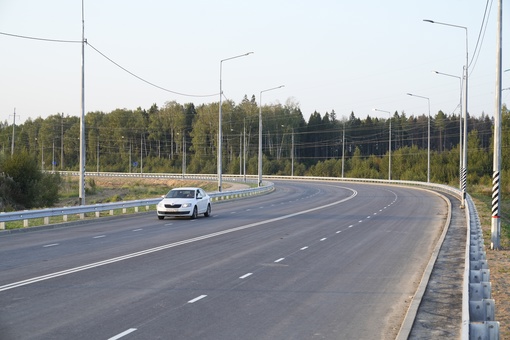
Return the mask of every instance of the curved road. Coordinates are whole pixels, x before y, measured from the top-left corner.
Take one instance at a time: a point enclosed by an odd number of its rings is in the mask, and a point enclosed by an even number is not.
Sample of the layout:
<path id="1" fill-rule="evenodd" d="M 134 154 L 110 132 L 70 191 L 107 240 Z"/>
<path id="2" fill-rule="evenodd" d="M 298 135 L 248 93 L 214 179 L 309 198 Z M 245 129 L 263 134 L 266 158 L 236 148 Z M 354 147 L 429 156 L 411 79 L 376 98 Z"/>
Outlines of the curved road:
<path id="1" fill-rule="evenodd" d="M 213 205 L 212 217 L 193 220 L 175 219 L 158 220 L 154 213 L 99 220 L 73 227 L 0 236 L 0 333 L 2 339 L 356 339 L 394 339 L 446 220 L 447 208 L 443 199 L 431 192 L 414 189 L 363 184 L 311 182 L 276 182 L 276 192 L 268 195 Z"/>

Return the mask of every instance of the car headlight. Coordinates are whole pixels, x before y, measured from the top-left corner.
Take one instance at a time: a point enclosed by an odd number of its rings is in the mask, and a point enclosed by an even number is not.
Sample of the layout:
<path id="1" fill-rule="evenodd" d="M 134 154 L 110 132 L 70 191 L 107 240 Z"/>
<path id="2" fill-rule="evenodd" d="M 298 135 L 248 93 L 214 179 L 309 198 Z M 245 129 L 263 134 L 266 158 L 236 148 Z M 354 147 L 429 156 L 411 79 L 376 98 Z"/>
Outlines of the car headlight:
<path id="1" fill-rule="evenodd" d="M 191 207 L 192 204 L 190 203 L 185 203 L 181 205 L 182 208 L 186 208 Z"/>
<path id="2" fill-rule="evenodd" d="M 162 201 L 158 203 L 157 206 L 159 208 L 163 208 L 164 206 L 163 202 Z"/>

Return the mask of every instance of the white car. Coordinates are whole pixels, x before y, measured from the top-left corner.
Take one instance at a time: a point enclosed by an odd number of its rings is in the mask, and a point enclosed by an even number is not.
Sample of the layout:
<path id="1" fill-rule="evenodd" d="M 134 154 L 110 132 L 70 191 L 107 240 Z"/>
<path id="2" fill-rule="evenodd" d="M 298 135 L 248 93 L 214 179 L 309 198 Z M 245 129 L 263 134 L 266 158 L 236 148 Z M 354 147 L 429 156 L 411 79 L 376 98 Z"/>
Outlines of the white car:
<path id="1" fill-rule="evenodd" d="M 200 213 L 207 217 L 211 215 L 211 204 L 209 195 L 202 189 L 195 187 L 183 187 L 181 188 L 175 188 L 171 190 L 164 196 L 162 201 L 157 206 L 157 215 L 160 220 L 164 219 L 167 216 L 196 218 Z"/>

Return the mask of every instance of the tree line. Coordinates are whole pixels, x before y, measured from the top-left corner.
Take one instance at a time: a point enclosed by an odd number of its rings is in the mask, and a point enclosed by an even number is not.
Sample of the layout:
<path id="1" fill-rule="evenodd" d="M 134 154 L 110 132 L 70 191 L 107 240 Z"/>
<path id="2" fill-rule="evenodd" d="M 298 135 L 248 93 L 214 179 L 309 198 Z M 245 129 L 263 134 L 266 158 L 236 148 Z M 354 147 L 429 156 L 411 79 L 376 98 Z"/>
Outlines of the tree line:
<path id="1" fill-rule="evenodd" d="M 359 118 L 352 112 L 345 117 L 339 118 L 334 110 L 325 113 L 313 112 L 306 122 L 298 105 L 290 100 L 283 104 L 272 104 L 259 107 L 254 97 L 245 97 L 237 104 L 229 99 L 222 104 L 222 171 L 226 174 L 242 174 L 246 167 L 246 174 L 257 175 L 258 153 L 259 111 L 262 115 L 263 127 L 262 149 L 263 153 L 263 173 L 267 175 L 301 175 L 349 177 L 388 178 L 390 146 L 392 151 L 392 180 L 426 180 L 427 167 L 428 129 L 430 118 L 431 182 L 454 184 L 459 182 L 460 136 L 461 129 L 459 115 L 445 113 L 441 111 L 430 117 L 425 114 L 408 116 L 405 112 L 395 112 L 387 118 L 370 117 Z M 148 109 L 117 109 L 110 112 L 88 112 L 85 117 L 86 172 L 121 172 L 204 173 L 213 174 L 217 172 L 218 126 L 219 103 L 215 102 L 196 106 L 192 103 L 181 104 L 171 100 L 160 107 L 155 104 Z M 27 119 L 22 125 L 12 126 L 5 122 L 0 124 L 0 154 L 4 160 L 13 153 L 25 152 L 32 157 L 41 170 L 79 170 L 80 117 L 56 113 L 46 118 Z M 489 183 L 492 175 L 492 141 L 493 119 L 482 113 L 479 117 L 468 116 L 468 184 Z M 510 157 L 506 157 L 510 125 L 509 113 L 503 107 L 503 171 L 508 171 Z M 389 131 L 391 121 L 391 146 Z"/>

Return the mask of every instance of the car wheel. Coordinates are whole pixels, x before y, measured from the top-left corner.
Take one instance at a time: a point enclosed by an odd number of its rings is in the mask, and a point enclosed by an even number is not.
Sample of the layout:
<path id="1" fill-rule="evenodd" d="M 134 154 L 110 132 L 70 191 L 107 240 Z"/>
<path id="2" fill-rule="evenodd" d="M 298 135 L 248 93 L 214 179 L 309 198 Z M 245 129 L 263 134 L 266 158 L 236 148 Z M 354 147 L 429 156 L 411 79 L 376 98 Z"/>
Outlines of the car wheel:
<path id="1" fill-rule="evenodd" d="M 158 214 L 158 219 L 161 220 L 165 219 L 164 218 L 164 216 L 159 216 Z"/>
<path id="2" fill-rule="evenodd" d="M 211 206 L 212 205 L 208 204 L 206 212 L 204 214 L 205 217 L 209 217 L 211 213 Z"/>
<path id="3" fill-rule="evenodd" d="M 196 219 L 198 215 L 197 209 L 196 205 L 193 210 L 193 212 L 191 216 L 191 219 Z"/>

